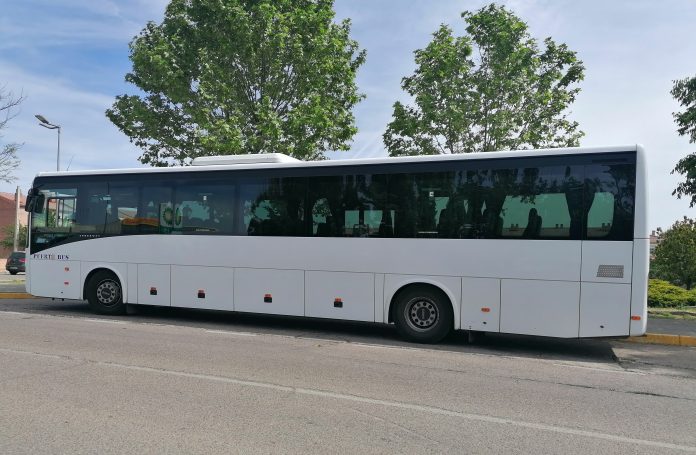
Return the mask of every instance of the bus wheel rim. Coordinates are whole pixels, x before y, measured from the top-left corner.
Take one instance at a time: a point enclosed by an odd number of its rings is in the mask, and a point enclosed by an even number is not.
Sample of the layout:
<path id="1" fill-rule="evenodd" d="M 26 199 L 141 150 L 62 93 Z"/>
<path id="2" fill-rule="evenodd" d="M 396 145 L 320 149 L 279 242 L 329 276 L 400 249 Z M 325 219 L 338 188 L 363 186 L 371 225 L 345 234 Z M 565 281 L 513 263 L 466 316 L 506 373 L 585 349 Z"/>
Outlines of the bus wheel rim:
<path id="1" fill-rule="evenodd" d="M 426 331 L 432 328 L 437 322 L 439 318 L 439 314 L 437 306 L 433 300 L 421 297 L 412 300 L 406 305 L 405 312 L 405 318 L 411 329 L 418 331 Z"/>
<path id="2" fill-rule="evenodd" d="M 110 280 L 103 281 L 97 286 L 96 293 L 99 303 L 105 306 L 112 306 L 118 303 L 120 295 L 119 287 L 114 281 Z"/>

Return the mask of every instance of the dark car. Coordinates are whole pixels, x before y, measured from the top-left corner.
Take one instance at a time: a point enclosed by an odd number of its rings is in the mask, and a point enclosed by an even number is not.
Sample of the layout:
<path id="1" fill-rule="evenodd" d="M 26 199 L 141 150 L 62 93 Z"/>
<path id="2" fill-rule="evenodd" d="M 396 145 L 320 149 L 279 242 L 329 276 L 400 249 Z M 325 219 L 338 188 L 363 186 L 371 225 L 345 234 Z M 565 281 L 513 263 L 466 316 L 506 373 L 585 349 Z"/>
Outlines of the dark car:
<path id="1" fill-rule="evenodd" d="M 25 256 L 25 252 L 13 252 L 9 257 L 6 263 L 6 269 L 11 275 L 15 275 L 19 272 L 26 272 L 25 265 L 26 260 Z"/>

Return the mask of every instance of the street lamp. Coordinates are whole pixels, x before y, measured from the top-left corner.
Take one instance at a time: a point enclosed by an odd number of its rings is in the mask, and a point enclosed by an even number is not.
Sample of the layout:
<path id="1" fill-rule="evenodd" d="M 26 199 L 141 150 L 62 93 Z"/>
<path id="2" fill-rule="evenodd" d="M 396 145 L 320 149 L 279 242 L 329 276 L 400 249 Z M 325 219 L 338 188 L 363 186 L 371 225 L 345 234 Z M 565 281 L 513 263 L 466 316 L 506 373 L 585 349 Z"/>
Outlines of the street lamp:
<path id="1" fill-rule="evenodd" d="M 44 127 L 51 130 L 57 129 L 58 136 L 57 159 L 56 170 L 58 171 L 60 170 L 59 166 L 60 160 L 60 139 L 61 127 L 62 126 L 50 123 L 44 116 L 38 114 L 34 116 L 40 121 L 40 126 Z"/>

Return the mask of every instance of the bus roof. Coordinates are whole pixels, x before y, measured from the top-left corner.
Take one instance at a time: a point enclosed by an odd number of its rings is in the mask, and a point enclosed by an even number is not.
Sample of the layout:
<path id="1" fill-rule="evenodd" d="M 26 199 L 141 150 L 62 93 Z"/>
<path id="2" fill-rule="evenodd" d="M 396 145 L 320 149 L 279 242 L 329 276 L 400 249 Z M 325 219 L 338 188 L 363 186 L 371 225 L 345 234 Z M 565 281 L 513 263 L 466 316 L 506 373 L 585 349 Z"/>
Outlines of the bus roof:
<path id="1" fill-rule="evenodd" d="M 348 159 L 313 161 L 293 161 L 274 163 L 228 164 L 166 167 L 145 167 L 135 168 L 40 172 L 37 177 L 100 175 L 154 173 L 190 172 L 201 172 L 226 169 L 233 170 L 266 169 L 308 167 L 324 167 L 403 163 L 476 160 L 485 159 L 497 159 L 527 157 L 574 155 L 583 154 L 626 152 L 636 151 L 642 147 L 634 143 L 633 145 L 598 147 L 585 147 L 541 149 L 455 154 L 408 156 L 402 157 L 388 157 L 357 159 Z"/>

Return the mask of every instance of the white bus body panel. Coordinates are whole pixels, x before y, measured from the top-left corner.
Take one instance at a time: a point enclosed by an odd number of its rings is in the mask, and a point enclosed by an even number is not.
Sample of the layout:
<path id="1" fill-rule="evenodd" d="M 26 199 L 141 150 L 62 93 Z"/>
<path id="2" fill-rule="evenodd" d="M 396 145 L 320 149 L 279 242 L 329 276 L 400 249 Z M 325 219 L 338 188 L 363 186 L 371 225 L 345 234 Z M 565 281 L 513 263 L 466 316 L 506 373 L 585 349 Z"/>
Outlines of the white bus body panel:
<path id="1" fill-rule="evenodd" d="M 170 265 L 144 264 L 138 264 L 138 303 L 148 305 L 171 306 L 171 269 Z"/>
<path id="2" fill-rule="evenodd" d="M 649 236 L 648 213 L 649 199 L 646 154 L 642 146 L 638 145 L 637 150 L 634 235 L 633 266 L 631 305 L 630 336 L 639 336 L 645 334 L 647 326 L 647 289 L 649 269 Z"/>
<path id="3" fill-rule="evenodd" d="M 631 284 L 633 264 L 633 242 L 621 241 L 584 241 L 582 248 L 582 274 L 579 337 L 594 337 L 625 336 L 629 334 L 631 299 Z"/>
<path id="4" fill-rule="evenodd" d="M 307 271 L 305 275 L 306 302 L 305 306 L 306 316 L 324 318 L 374 322 L 375 318 L 374 279 L 374 273 L 358 273 Z"/>
<path id="5" fill-rule="evenodd" d="M 583 282 L 581 286 L 580 319 L 579 337 L 597 337 L 618 336 L 627 335 L 629 330 L 630 316 L 631 284 L 589 283 Z"/>
<path id="6" fill-rule="evenodd" d="M 304 271 L 298 270 L 285 270 L 237 268 L 234 275 L 234 311 L 271 314 L 305 316 L 304 303 Z M 270 298 L 270 302 L 265 301 L 268 294 Z"/>
<path id="7" fill-rule="evenodd" d="M 630 336 L 640 336 L 645 334 L 647 327 L 647 289 L 649 266 L 649 239 L 637 239 L 634 241 L 633 262 L 633 274 L 631 302 L 631 307 Z M 640 317 L 640 319 L 633 319 L 633 317 Z"/>
<path id="8" fill-rule="evenodd" d="M 468 278 L 464 277 L 462 281 L 461 327 L 461 328 L 467 330 L 499 332 L 500 316 L 500 296 L 501 280 L 490 278 Z"/>
<path id="9" fill-rule="evenodd" d="M 124 292 L 124 294 L 127 298 L 126 303 L 138 303 L 138 264 L 129 263 L 127 269 L 127 275 L 128 277 L 127 282 L 128 286 Z"/>
<path id="10" fill-rule="evenodd" d="M 31 260 L 31 270 L 32 282 L 25 285 L 30 293 L 37 296 L 43 296 L 70 299 L 77 299 L 81 298 L 81 288 L 80 269 L 81 265 L 80 261 L 73 260 L 47 259 Z M 57 259 L 58 255 L 48 253 L 44 256 L 50 255 Z"/>
<path id="11" fill-rule="evenodd" d="M 172 291 L 171 306 L 178 307 L 234 311 L 233 297 L 234 269 L 222 267 L 183 266 L 173 265 L 171 269 Z"/>
<path id="12" fill-rule="evenodd" d="M 627 241 L 583 241 L 582 250 L 582 266 L 581 281 L 586 282 L 621 283 L 631 284 L 632 275 L 633 251 L 633 242 Z"/>
<path id="13" fill-rule="evenodd" d="M 507 333 L 548 336 L 566 338 L 577 337 L 579 324 L 578 315 L 580 292 L 580 282 L 528 280 L 513 280 L 503 279 L 501 283 L 501 309 L 500 332 Z"/>

